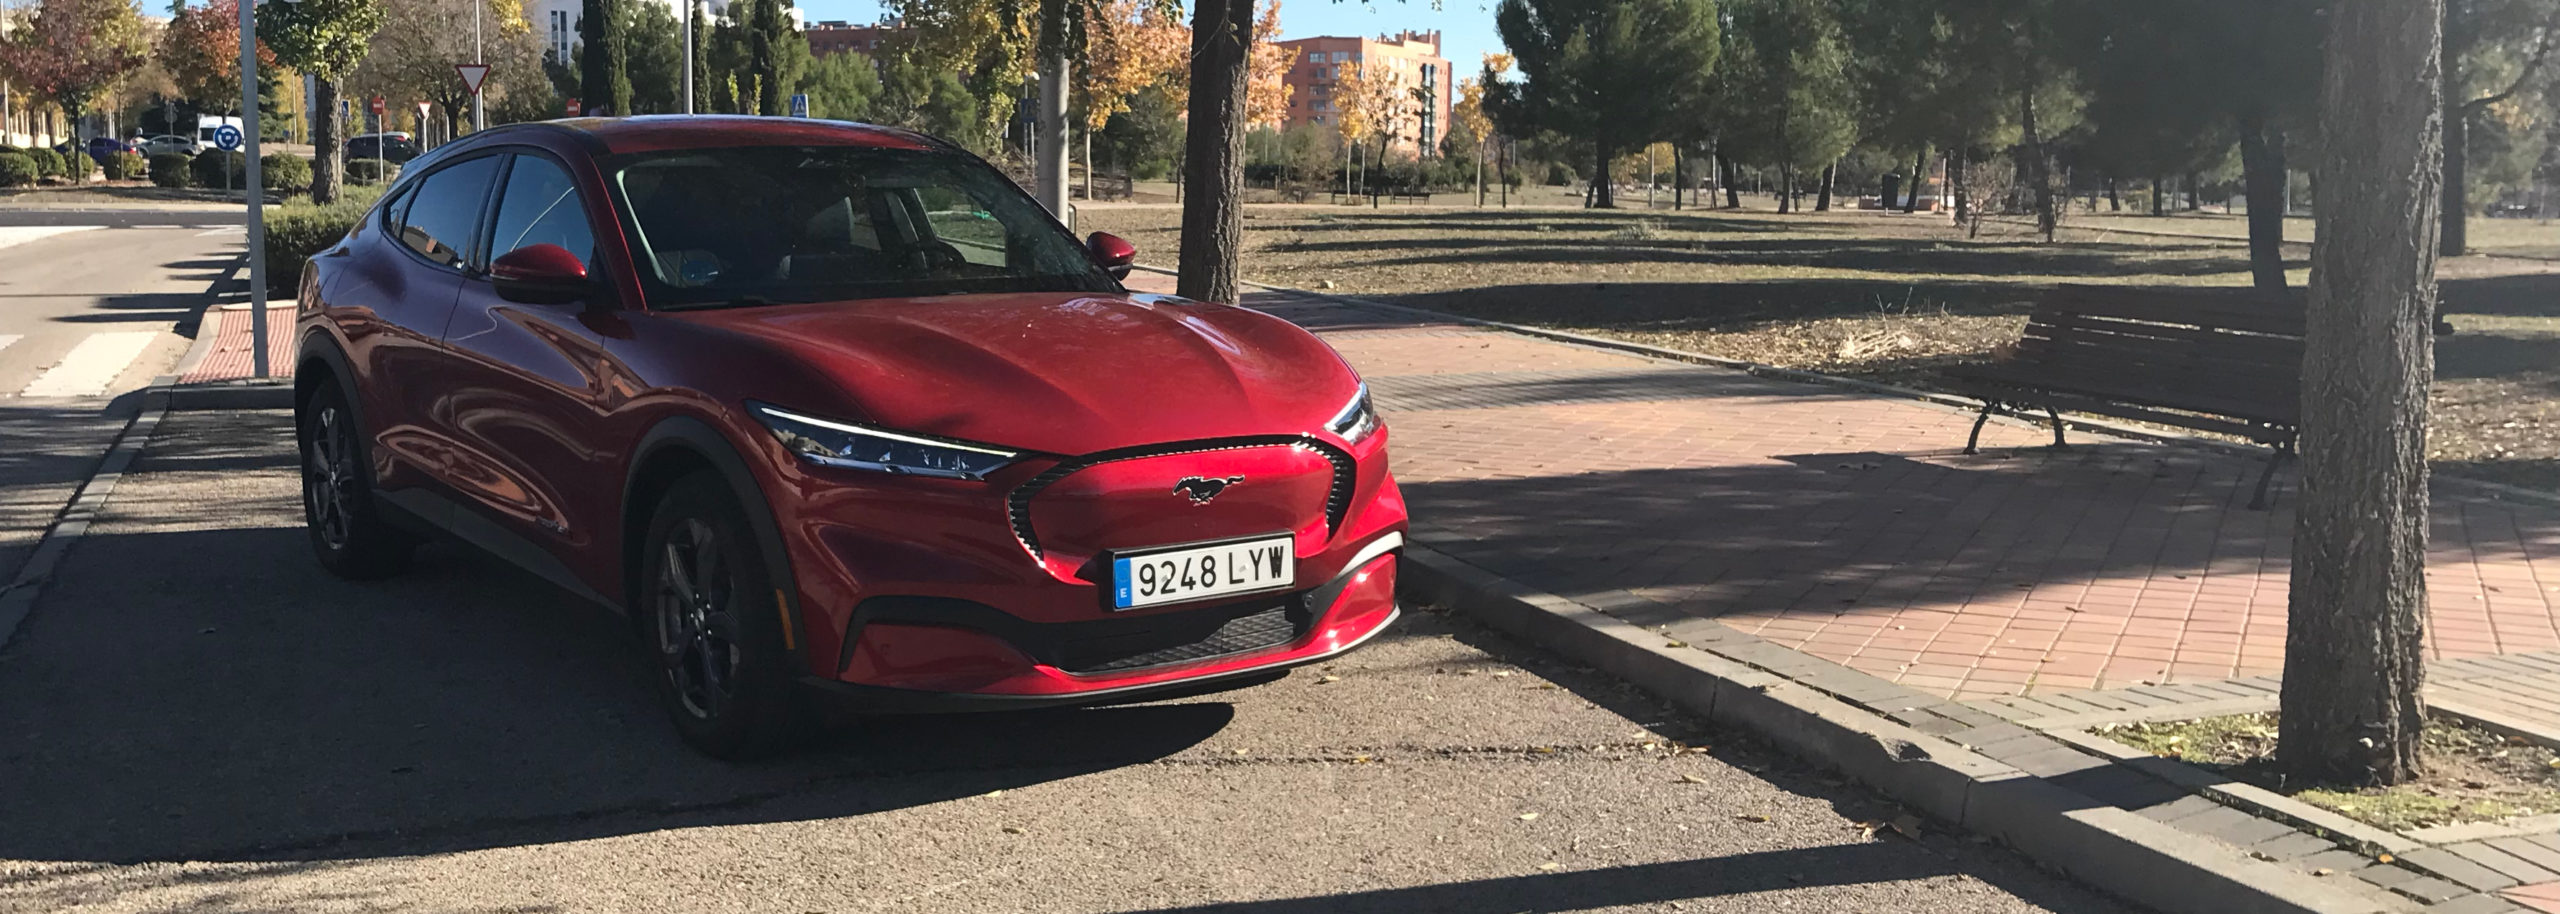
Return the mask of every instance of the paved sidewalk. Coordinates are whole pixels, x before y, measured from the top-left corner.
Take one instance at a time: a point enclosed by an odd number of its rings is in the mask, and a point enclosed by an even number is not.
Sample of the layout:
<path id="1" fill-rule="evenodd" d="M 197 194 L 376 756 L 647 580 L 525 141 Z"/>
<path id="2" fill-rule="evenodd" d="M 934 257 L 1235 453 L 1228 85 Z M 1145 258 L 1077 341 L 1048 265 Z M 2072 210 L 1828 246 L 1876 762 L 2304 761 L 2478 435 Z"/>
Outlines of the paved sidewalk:
<path id="1" fill-rule="evenodd" d="M 2280 473 L 2272 511 L 2245 508 L 2259 463 L 2202 447 L 2140 443 L 2075 432 L 2071 448 L 2051 451 L 2047 429 L 1999 420 L 1984 430 L 1982 455 L 1960 454 L 1972 415 L 1931 403 L 1578 346 L 1316 298 L 1257 292 L 1247 302 L 1316 329 L 1365 374 L 1395 435 L 1394 455 L 1423 543 L 1512 579 L 1650 626 L 1696 616 L 1924 692 L 1964 699 L 2250 678 L 2281 670 L 2294 479 Z M 2439 484 L 2430 571 L 2432 655 L 2440 660 L 2560 649 L 2552 596 L 2560 587 L 2560 508 L 2495 500 L 2463 484 Z M 1169 291 L 1169 277 L 1143 275 L 1139 286 Z"/>

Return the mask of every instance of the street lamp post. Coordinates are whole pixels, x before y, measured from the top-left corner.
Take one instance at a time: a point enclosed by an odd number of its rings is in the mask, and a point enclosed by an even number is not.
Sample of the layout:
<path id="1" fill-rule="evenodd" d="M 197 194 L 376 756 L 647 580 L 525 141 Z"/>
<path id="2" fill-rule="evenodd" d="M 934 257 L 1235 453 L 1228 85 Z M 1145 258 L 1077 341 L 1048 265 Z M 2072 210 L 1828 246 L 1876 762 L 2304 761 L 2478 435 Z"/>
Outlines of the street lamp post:
<path id="1" fill-rule="evenodd" d="M 482 41 L 482 22 L 485 0 L 470 0 L 473 4 L 474 38 L 474 65 L 486 66 Z M 471 101 L 472 129 L 476 132 L 486 129 L 485 114 L 482 95 L 474 86 Z"/>
<path id="2" fill-rule="evenodd" d="M 252 323 L 252 358 L 255 377 L 265 379 L 273 376 L 269 353 L 266 308 L 267 279 L 264 258 L 263 201 L 260 142 L 254 2 L 238 3 L 242 107 L 242 143 L 245 151 L 244 188 L 249 283 Z"/>
<path id="3" fill-rule="evenodd" d="M 695 113 L 694 98 L 695 87 L 694 78 L 694 16 L 696 0 L 680 0 L 683 8 L 682 23 L 683 61 L 682 90 L 682 112 L 689 115 Z"/>

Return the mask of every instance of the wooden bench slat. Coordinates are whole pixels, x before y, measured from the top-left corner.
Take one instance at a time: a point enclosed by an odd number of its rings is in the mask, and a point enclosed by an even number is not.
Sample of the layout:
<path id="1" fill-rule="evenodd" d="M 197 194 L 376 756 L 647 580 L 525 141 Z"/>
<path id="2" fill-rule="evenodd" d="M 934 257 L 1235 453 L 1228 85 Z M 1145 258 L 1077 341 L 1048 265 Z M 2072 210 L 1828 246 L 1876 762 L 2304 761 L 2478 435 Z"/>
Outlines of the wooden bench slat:
<path id="1" fill-rule="evenodd" d="M 1999 387 L 2008 391 L 2046 391 L 2068 393 L 2152 407 L 2212 414 L 2251 421 L 2289 425 L 2298 420 L 2299 403 L 2280 396 L 2251 396 L 2192 389 L 2171 391 L 2126 385 L 2102 374 L 2013 371 L 1993 366 L 1976 366 L 1956 376 L 1960 382 Z M 2042 399 L 2028 396 L 2023 403 L 2044 406 Z"/>

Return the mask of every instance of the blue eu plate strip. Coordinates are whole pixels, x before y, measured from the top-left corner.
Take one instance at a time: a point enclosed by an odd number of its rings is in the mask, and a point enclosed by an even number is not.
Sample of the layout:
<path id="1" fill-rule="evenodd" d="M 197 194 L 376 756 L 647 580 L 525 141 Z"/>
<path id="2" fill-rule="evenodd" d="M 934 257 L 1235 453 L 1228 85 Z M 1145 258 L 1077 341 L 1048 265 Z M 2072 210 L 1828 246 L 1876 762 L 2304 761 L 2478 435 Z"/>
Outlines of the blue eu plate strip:
<path id="1" fill-rule="evenodd" d="M 1115 585 L 1115 608 L 1127 608 L 1133 605 L 1133 586 L 1130 573 L 1131 561 L 1126 558 L 1119 558 L 1114 560 L 1113 577 Z"/>

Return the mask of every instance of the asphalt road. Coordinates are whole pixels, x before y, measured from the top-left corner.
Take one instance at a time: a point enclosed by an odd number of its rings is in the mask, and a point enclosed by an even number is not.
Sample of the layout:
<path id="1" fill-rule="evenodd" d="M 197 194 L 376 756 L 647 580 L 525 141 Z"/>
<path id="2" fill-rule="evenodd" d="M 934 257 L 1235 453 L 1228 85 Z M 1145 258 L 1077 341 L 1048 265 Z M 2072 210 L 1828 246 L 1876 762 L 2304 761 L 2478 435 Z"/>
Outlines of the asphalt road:
<path id="1" fill-rule="evenodd" d="M 625 624 L 490 561 L 438 546 L 406 577 L 362 586 L 323 577 L 302 543 L 286 415 L 276 413 L 176 414 L 0 658 L 0 911 L 1120 911 L 1303 914 L 1368 911 L 2117 912 L 2124 909 L 2030 867 L 2008 852 L 1921 826 L 1917 840 L 1858 827 L 1896 817 L 1890 804 L 1452 617 L 1422 610 L 1365 651 L 1257 689 L 1175 703 L 1093 710 L 889 719 L 836 729 L 786 759 L 736 767 L 694 757 L 669 735 Z"/>
<path id="2" fill-rule="evenodd" d="M 237 258 L 245 237 L 239 228 L 205 224 L 115 227 L 84 210 L 0 210 L 0 587 L 8 586 L 33 543 L 97 463 L 135 404 L 130 395 L 173 366 L 189 342 L 176 331 L 205 305 L 207 288 Z M 207 221 L 208 213 L 125 211 L 124 216 Z"/>

